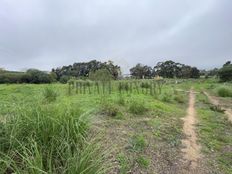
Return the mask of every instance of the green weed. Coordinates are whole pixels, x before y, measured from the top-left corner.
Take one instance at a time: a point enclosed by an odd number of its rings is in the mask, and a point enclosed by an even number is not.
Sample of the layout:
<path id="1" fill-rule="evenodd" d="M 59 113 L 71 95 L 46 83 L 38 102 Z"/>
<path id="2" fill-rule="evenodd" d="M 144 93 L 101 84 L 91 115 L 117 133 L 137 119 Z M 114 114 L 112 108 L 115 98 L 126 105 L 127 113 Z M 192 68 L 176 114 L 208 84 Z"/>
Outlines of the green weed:
<path id="1" fill-rule="evenodd" d="M 103 105 L 101 105 L 101 111 L 102 113 L 112 117 L 116 117 L 118 115 L 119 111 L 118 107 L 114 106 L 116 105 L 109 103 L 106 104 L 106 103 Z"/>
<path id="2" fill-rule="evenodd" d="M 134 100 L 130 103 L 129 110 L 130 112 L 134 114 L 140 115 L 145 113 L 148 109 L 146 108 L 144 103 L 142 102 L 134 101 Z"/>
<path id="3" fill-rule="evenodd" d="M 144 136 L 142 135 L 137 135 L 133 136 L 130 140 L 130 149 L 133 151 L 143 151 L 147 145 L 147 142 Z"/>
<path id="4" fill-rule="evenodd" d="M 48 102 L 52 102 L 55 101 L 58 95 L 56 91 L 54 89 L 47 87 L 46 87 L 43 92 L 44 100 Z"/>
<path id="5" fill-rule="evenodd" d="M 160 100 L 164 102 L 170 102 L 171 100 L 171 95 L 165 92 L 164 93 L 160 95 Z"/>
<path id="6" fill-rule="evenodd" d="M 128 172 L 130 167 L 129 166 L 129 161 L 127 157 L 122 153 L 120 153 L 117 157 L 117 159 L 119 163 L 120 167 L 119 166 L 120 174 L 127 174 L 127 172 Z"/>
<path id="7" fill-rule="evenodd" d="M 221 87 L 217 89 L 217 94 L 221 97 L 232 97 L 232 89 L 230 89 L 225 87 Z"/>
<path id="8" fill-rule="evenodd" d="M 150 160 L 144 156 L 139 156 L 136 160 L 136 161 L 139 165 L 140 167 L 144 168 L 148 168 L 150 163 Z"/>
<path id="9" fill-rule="evenodd" d="M 179 103 L 184 103 L 185 102 L 184 97 L 185 96 L 177 94 L 174 96 L 174 100 L 178 102 Z"/>
<path id="10" fill-rule="evenodd" d="M 120 105 L 124 106 L 126 103 L 125 98 L 121 95 L 120 94 L 117 100 L 117 103 Z"/>

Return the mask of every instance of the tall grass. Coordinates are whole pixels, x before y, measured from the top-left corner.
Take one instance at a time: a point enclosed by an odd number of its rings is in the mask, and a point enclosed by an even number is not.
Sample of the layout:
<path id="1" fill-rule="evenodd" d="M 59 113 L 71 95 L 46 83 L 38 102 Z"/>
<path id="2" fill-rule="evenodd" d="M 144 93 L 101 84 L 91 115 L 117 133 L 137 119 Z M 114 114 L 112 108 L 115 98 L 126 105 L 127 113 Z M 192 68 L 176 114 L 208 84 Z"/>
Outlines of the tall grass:
<path id="1" fill-rule="evenodd" d="M 67 106 L 50 106 L 39 105 L 35 107 L 27 105 L 19 107 L 7 120 L 6 123 L 1 125 L 0 130 L 0 173 L 20 173 L 24 174 L 57 173 L 66 173 L 70 174 L 81 173 L 85 174 L 100 173 L 106 173 L 107 167 L 105 166 L 106 154 L 103 153 L 102 146 L 96 141 L 91 143 L 88 139 L 88 132 L 89 128 L 88 121 L 85 114 L 84 117 L 82 113 L 77 107 Z"/>
<path id="2" fill-rule="evenodd" d="M 133 114 L 142 115 L 143 114 L 148 110 L 145 106 L 144 102 L 139 101 L 135 100 L 132 100 L 129 106 L 129 111 Z"/>
<path id="3" fill-rule="evenodd" d="M 45 88 L 43 92 L 44 100 L 48 102 L 52 102 L 55 101 L 58 95 L 56 91 L 53 89 L 48 87 L 46 88 Z"/>
<path id="4" fill-rule="evenodd" d="M 217 94 L 221 97 L 232 97 L 232 89 L 230 89 L 226 87 L 221 87 L 217 89 Z"/>

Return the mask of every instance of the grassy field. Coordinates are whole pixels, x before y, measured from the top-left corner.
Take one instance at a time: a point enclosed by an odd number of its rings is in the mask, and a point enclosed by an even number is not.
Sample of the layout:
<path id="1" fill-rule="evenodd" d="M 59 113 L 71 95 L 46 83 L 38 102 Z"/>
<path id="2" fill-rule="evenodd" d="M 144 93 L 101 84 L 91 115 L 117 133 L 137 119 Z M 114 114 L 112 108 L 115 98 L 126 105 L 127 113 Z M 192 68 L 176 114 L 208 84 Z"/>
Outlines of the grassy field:
<path id="1" fill-rule="evenodd" d="M 189 98 L 188 92 L 191 88 L 196 92 L 196 117 L 198 121 L 196 128 L 198 142 L 201 146 L 201 158 L 198 166 L 200 173 L 222 173 L 227 174 L 232 173 L 232 124 L 218 107 L 213 107 L 203 92 L 205 91 L 219 99 L 223 106 L 232 108 L 232 99 L 231 95 L 232 83 L 222 84 L 210 79 L 208 80 L 167 80 L 161 83 L 157 83 L 150 80 L 138 81 L 115 81 L 104 85 L 81 81 L 64 84 L 34 85 L 30 84 L 12 85 L 0 85 L 0 173 L 34 173 L 68 173 L 72 174 L 119 173 L 123 174 L 130 173 L 185 173 L 188 167 L 184 162 L 182 151 L 183 145 L 181 140 L 187 137 L 183 134 L 183 117 L 185 117 Z"/>

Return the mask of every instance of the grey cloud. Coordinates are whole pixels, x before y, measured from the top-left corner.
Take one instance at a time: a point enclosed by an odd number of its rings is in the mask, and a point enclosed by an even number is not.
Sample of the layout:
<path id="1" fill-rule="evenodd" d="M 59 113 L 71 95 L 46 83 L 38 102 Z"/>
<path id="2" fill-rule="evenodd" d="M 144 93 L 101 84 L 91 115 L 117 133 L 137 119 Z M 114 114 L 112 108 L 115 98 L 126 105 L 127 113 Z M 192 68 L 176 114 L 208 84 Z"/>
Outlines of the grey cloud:
<path id="1" fill-rule="evenodd" d="M 0 0 L 0 66 L 5 68 L 18 70 L 19 69 L 31 67 L 48 70 L 54 67 L 69 64 L 79 61 L 86 61 L 92 59 L 106 60 L 111 59 L 122 66 L 125 71 L 130 67 L 139 62 L 153 66 L 158 61 L 170 59 L 197 66 L 200 68 L 210 68 L 214 66 L 219 66 L 229 59 L 232 53 L 232 34 L 231 30 L 232 24 L 231 12 L 232 2 L 229 0 L 223 0 L 219 1 L 215 0 L 196 1 L 186 0 L 169 0 L 165 1 L 157 0 L 111 0 L 107 1 L 103 0 L 71 0 L 67 1 L 63 0 L 23 0 L 19 1 L 15 0 Z"/>

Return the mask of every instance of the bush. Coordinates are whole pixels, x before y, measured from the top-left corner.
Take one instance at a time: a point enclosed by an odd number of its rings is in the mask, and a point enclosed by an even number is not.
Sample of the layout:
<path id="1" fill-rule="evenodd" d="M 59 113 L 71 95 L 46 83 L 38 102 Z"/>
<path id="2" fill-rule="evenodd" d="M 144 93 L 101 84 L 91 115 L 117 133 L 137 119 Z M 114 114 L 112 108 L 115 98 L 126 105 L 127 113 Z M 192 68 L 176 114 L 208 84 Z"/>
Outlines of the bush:
<path id="1" fill-rule="evenodd" d="M 178 102 L 179 103 L 184 103 L 184 96 L 176 94 L 174 97 L 174 100 Z"/>
<path id="2" fill-rule="evenodd" d="M 73 77 L 64 75 L 62 76 L 61 76 L 59 80 L 61 84 L 62 83 L 65 84 Z"/>
<path id="3" fill-rule="evenodd" d="M 101 105 L 101 111 L 104 115 L 105 114 L 109 116 L 116 117 L 119 112 L 119 109 L 115 106 L 112 104 L 106 103 L 108 104 L 105 104 Z"/>
<path id="4" fill-rule="evenodd" d="M 128 172 L 130 168 L 129 164 L 129 160 L 128 160 L 127 156 L 126 156 L 122 153 L 120 153 L 117 157 L 118 162 L 119 162 L 120 167 L 119 171 L 120 169 L 120 174 L 124 174 L 128 173 Z"/>
<path id="5" fill-rule="evenodd" d="M 0 74 L 0 83 L 33 83 L 37 84 L 46 83 L 53 83 L 51 82 L 55 81 L 54 76 L 45 72 L 34 69 L 29 69 L 28 71 L 24 73 L 25 72 L 12 72 L 8 71 L 2 72 Z"/>
<path id="6" fill-rule="evenodd" d="M 58 95 L 56 91 L 54 91 L 54 89 L 48 87 L 44 89 L 43 94 L 45 101 L 50 102 L 51 102 L 55 101 Z"/>
<path id="7" fill-rule="evenodd" d="M 130 104 L 129 109 L 130 112 L 134 114 L 138 114 L 136 115 L 143 114 L 146 110 L 147 112 L 147 108 L 145 107 L 143 102 L 132 101 Z"/>
<path id="8" fill-rule="evenodd" d="M 227 65 L 222 68 L 218 71 L 218 75 L 220 79 L 220 81 L 224 82 L 228 81 L 232 81 L 232 64 L 228 64 L 230 65 Z"/>
<path id="9" fill-rule="evenodd" d="M 217 89 L 217 94 L 221 97 L 232 97 L 232 90 L 231 89 L 224 87 L 220 87 L 222 88 Z"/>

